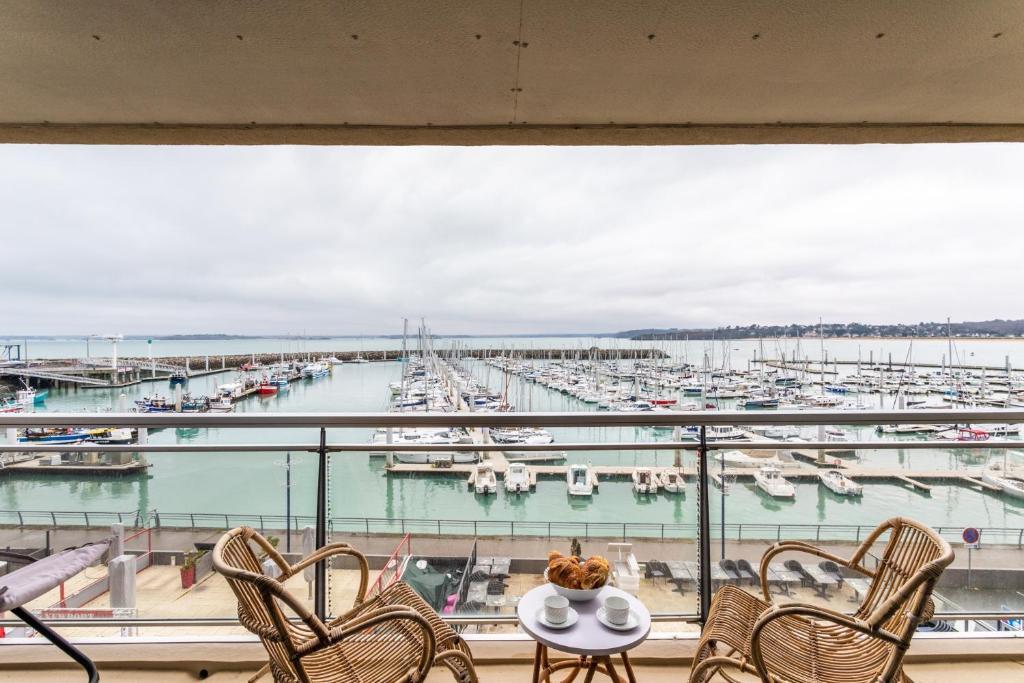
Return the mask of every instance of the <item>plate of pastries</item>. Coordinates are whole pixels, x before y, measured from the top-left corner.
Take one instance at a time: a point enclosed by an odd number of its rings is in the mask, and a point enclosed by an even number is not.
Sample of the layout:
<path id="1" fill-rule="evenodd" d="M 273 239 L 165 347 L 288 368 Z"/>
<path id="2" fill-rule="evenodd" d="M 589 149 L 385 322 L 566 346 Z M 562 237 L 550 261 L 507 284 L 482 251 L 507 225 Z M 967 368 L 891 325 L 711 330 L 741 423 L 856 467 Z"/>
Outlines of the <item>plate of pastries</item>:
<path id="1" fill-rule="evenodd" d="M 573 555 L 566 556 L 557 551 L 551 551 L 548 556 L 548 566 L 545 572 L 545 577 L 552 585 L 556 592 L 570 600 L 580 602 L 594 599 L 608 581 L 610 574 L 610 566 L 607 560 L 600 556 L 592 556 L 586 559 Z"/>

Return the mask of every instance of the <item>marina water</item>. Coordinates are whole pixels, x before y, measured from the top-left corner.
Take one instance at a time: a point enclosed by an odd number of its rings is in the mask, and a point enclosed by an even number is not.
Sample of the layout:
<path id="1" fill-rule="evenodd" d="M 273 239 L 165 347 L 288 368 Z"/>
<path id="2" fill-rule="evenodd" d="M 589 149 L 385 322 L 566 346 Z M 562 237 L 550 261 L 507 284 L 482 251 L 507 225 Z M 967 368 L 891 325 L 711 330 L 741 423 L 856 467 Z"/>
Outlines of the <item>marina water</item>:
<path id="1" fill-rule="evenodd" d="M 253 453 L 149 454 L 150 475 L 118 479 L 18 475 L 0 481 L 0 510 L 129 512 L 140 509 L 164 512 L 283 515 L 285 510 L 285 454 L 259 452 L 259 443 L 316 443 L 318 435 L 315 429 L 168 429 L 150 433 L 150 443 L 253 443 Z M 540 480 L 534 493 L 519 495 L 475 496 L 460 476 L 387 476 L 381 459 L 370 459 L 366 453 L 332 454 L 330 516 L 533 522 L 551 521 L 692 524 L 696 522 L 696 487 L 690 480 L 685 494 L 635 495 L 628 481 L 604 481 L 591 500 L 567 497 L 564 480 Z M 838 497 L 815 483 L 798 484 L 795 502 L 781 502 L 760 494 L 751 484 L 738 482 L 726 499 L 725 521 L 730 524 L 875 524 L 881 519 L 909 511 L 928 524 L 945 526 L 1024 527 L 1024 503 L 957 485 L 936 485 L 929 497 L 895 484 L 866 484 L 863 499 Z M 383 411 L 390 383 L 400 379 L 401 365 L 397 362 L 338 365 L 326 379 L 293 381 L 288 391 L 269 397 L 253 397 L 236 404 L 238 413 Z M 469 348 L 661 348 L 681 361 L 684 353 L 692 364 L 711 352 L 742 369 L 759 349 L 755 341 L 638 343 L 620 339 L 495 338 L 462 340 Z M 154 355 L 211 355 L 211 366 L 216 368 L 216 354 L 291 351 L 321 352 L 400 348 L 400 339 L 344 339 L 295 341 L 270 340 L 154 341 Z M 147 382 L 122 389 L 53 389 L 40 411 L 65 412 L 114 409 L 122 392 L 130 402 L 148 395 L 172 393 L 165 382 Z M 864 464 L 912 469 L 954 469 L 981 464 L 988 454 L 968 460 L 969 451 L 953 449 L 862 452 Z M 552 411 L 594 410 L 579 400 L 513 377 L 509 397 L 519 410 Z M 958 362 L 1003 367 L 1006 357 L 1024 359 L 1024 340 L 956 340 Z M 874 360 L 907 361 L 909 345 L 906 340 L 836 340 L 826 340 L 828 357 L 849 360 L 874 352 Z M 640 428 L 551 428 L 557 443 L 573 441 L 644 441 L 670 438 L 671 433 Z M 292 514 L 313 515 L 316 455 L 297 451 L 293 455 Z M 567 461 L 625 465 L 641 464 L 672 465 L 674 453 L 669 451 L 569 452 Z M 82 341 L 29 341 L 31 357 L 83 357 Z M 912 360 L 938 364 L 947 350 L 947 340 L 914 340 Z M 186 389 L 193 395 L 212 394 L 216 385 L 233 379 L 235 371 L 191 379 Z M 501 372 L 481 362 L 471 362 L 474 374 L 496 391 L 505 383 Z M 371 429 L 331 429 L 330 442 L 368 442 Z M 120 356 L 146 356 L 145 342 L 123 342 Z M 817 358 L 818 340 L 805 340 L 799 357 Z M 767 358 L 796 350 L 792 339 L 786 349 L 763 346 Z M 711 490 L 716 523 L 720 522 L 720 492 Z M 847 429 L 855 438 L 874 438 L 873 429 Z M 92 356 L 110 352 L 93 341 Z M 693 465 L 693 453 L 684 453 L 684 464 Z"/>

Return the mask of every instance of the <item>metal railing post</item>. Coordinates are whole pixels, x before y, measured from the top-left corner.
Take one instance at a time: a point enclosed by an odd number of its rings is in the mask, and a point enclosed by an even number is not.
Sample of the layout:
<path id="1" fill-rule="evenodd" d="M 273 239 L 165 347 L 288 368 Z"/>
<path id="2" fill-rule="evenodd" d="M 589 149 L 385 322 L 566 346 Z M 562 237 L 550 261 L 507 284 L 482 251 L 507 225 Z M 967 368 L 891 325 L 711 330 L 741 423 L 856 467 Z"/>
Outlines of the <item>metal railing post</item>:
<path id="1" fill-rule="evenodd" d="M 700 445 L 697 453 L 698 475 L 698 548 L 699 580 L 699 613 L 702 626 L 707 622 L 711 601 L 711 581 L 710 514 L 708 475 L 706 428 L 703 424 L 700 428 Z"/>
<path id="2" fill-rule="evenodd" d="M 315 538 L 317 551 L 326 545 L 327 519 L 327 465 L 326 428 L 321 426 L 318 452 L 319 458 L 317 485 Z M 327 565 L 325 560 L 315 564 L 315 580 L 314 611 L 321 620 L 326 620 L 327 616 L 326 600 L 327 590 Z"/>

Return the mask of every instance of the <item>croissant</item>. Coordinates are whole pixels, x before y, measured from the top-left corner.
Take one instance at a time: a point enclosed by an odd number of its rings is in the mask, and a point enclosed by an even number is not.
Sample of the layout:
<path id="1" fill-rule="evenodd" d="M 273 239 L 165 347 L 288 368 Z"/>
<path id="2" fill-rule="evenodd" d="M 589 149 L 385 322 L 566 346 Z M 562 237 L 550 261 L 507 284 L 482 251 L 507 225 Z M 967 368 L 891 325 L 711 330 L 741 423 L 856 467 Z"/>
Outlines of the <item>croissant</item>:
<path id="1" fill-rule="evenodd" d="M 565 588 L 579 588 L 583 573 L 583 571 L 578 562 L 573 562 L 573 558 L 568 558 L 563 556 L 559 556 L 551 559 L 548 566 L 548 578 L 551 582 L 556 584 Z"/>
<path id="2" fill-rule="evenodd" d="M 595 557 L 587 560 L 582 567 L 582 576 L 580 580 L 580 588 L 588 590 L 601 587 L 606 584 L 609 574 L 610 568 L 607 562 L 603 558 Z"/>

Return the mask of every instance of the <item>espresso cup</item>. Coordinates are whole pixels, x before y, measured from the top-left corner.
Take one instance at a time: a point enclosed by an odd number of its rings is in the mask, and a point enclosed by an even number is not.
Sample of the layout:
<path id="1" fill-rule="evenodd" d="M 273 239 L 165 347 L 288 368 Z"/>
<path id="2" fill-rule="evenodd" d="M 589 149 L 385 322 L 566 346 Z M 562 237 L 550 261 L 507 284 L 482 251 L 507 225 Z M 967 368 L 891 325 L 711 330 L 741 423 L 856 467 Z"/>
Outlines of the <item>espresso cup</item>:
<path id="1" fill-rule="evenodd" d="M 552 595 L 545 598 L 544 603 L 544 613 L 546 621 L 553 624 L 560 624 L 565 622 L 568 618 L 569 604 L 569 600 L 565 597 L 561 595 Z"/>
<path id="2" fill-rule="evenodd" d="M 625 598 L 618 596 L 611 596 L 606 599 L 604 603 L 605 613 L 609 622 L 616 625 L 623 625 L 627 623 L 629 616 L 630 606 L 629 602 Z"/>

